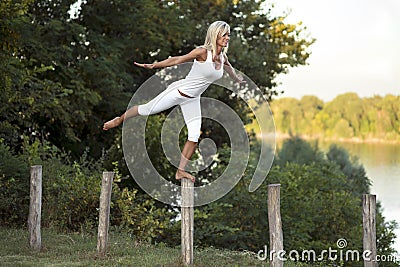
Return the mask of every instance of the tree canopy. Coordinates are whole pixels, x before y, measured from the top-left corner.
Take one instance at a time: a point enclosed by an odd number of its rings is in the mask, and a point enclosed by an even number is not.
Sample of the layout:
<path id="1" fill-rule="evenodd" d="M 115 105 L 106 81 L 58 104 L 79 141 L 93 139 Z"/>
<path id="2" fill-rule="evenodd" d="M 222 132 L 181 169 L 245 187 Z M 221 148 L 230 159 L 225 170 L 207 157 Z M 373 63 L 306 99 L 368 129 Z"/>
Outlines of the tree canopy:
<path id="1" fill-rule="evenodd" d="M 304 96 L 300 100 L 293 98 L 282 98 L 274 100 L 271 104 L 271 108 L 275 119 L 278 134 L 289 134 L 302 135 L 313 138 L 320 138 L 366 140 L 381 140 L 397 142 L 400 141 L 400 96 L 390 95 L 361 98 L 355 93 L 347 93 L 338 96 L 331 101 L 325 103 L 321 100 L 314 96 Z"/>
<path id="2" fill-rule="evenodd" d="M 285 16 L 271 16 L 270 11 L 262 8 L 262 1 L 165 1 L 153 0 L 125 1 L 121 0 L 111 1 L 102 0 L 82 2 L 80 9 L 74 8 L 75 1 L 22 0 L 18 1 L 5 0 L 0 3 L 1 23 L 1 56 L 0 70 L 2 74 L 0 82 L 1 102 L 0 137 L 15 149 L 21 146 L 22 138 L 48 140 L 58 147 L 78 155 L 88 146 L 94 155 L 100 156 L 102 149 L 107 149 L 113 142 L 110 133 L 104 134 L 101 129 L 102 122 L 124 111 L 132 95 L 141 83 L 154 73 L 133 66 L 133 60 L 140 62 L 151 62 L 164 59 L 169 56 L 183 54 L 203 43 L 207 27 L 213 20 L 225 20 L 231 25 L 232 33 L 229 57 L 234 67 L 246 73 L 262 90 L 264 95 L 269 98 L 277 94 L 275 78 L 278 74 L 287 72 L 288 67 L 305 64 L 310 53 L 307 49 L 315 40 L 303 37 L 306 30 L 301 24 L 292 25 L 284 22 Z M 222 100 L 230 101 L 240 115 L 248 111 L 226 94 L 217 96 Z"/>

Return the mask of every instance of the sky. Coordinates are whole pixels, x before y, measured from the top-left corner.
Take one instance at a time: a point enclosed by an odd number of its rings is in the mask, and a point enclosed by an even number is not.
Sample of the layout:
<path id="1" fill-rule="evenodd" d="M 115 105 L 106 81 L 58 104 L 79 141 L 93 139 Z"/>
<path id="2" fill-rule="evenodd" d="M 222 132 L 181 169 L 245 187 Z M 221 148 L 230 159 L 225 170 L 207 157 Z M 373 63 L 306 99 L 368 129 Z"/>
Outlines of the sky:
<path id="1" fill-rule="evenodd" d="M 281 83 L 277 89 L 285 91 L 280 97 L 291 97 L 300 98 L 305 95 L 314 95 L 325 101 L 330 101 L 340 94 L 348 92 L 355 92 L 361 97 L 370 97 L 376 95 L 384 95 L 389 94 L 400 95 L 400 0 L 337 0 L 333 1 L 321 0 L 272 0 L 274 13 L 282 15 L 284 11 L 290 11 L 289 15 L 286 20 L 287 23 L 296 23 L 301 21 L 311 36 L 317 40 L 309 49 L 312 53 L 308 61 L 309 65 L 291 68 L 288 74 L 278 76 L 277 81 Z"/>

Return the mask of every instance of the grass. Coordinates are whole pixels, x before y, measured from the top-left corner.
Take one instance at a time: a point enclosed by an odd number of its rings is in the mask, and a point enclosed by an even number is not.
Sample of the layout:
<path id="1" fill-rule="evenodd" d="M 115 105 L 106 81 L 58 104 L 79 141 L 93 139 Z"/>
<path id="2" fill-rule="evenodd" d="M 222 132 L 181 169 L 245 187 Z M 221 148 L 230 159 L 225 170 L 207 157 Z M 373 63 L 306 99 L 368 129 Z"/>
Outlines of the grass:
<path id="1" fill-rule="evenodd" d="M 27 229 L 12 229 L 0 227 L 0 266 L 117 266 L 182 266 L 179 247 L 173 248 L 163 244 L 151 245 L 136 242 L 125 233 L 110 232 L 109 237 L 109 248 L 106 257 L 102 259 L 98 258 L 96 249 L 97 243 L 97 236 L 93 234 L 71 233 L 68 234 L 60 233 L 52 229 L 42 229 L 42 250 L 38 252 L 30 249 L 28 233 Z M 196 249 L 194 253 L 194 266 L 216 266 L 270 266 L 264 261 L 260 261 L 255 253 L 224 250 L 213 248 Z M 307 266 L 293 263 L 288 263 L 284 266 L 293 267 Z"/>

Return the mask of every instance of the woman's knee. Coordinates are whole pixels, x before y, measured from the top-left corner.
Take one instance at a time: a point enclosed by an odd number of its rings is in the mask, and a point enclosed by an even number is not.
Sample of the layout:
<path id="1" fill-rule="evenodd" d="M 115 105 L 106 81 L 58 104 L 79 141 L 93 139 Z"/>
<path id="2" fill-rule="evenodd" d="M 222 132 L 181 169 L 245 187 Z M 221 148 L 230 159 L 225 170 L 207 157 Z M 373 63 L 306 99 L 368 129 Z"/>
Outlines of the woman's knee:
<path id="1" fill-rule="evenodd" d="M 188 136 L 187 140 L 192 142 L 197 143 L 200 136 L 200 132 L 197 134 L 193 134 L 195 133 L 189 134 L 188 135 Z"/>
<path id="2" fill-rule="evenodd" d="M 201 127 L 200 123 L 195 123 L 197 124 L 192 123 L 187 125 L 188 129 L 188 141 L 195 142 L 197 143 L 201 133 L 200 129 Z"/>
<path id="3" fill-rule="evenodd" d="M 197 143 L 201 133 L 201 117 L 196 117 L 188 121 L 186 121 L 186 125 L 188 130 L 188 140 Z"/>
<path id="4" fill-rule="evenodd" d="M 138 115 L 144 116 L 148 116 L 152 114 L 151 109 L 149 106 L 150 105 L 143 104 L 145 105 L 139 105 L 137 109 Z"/>

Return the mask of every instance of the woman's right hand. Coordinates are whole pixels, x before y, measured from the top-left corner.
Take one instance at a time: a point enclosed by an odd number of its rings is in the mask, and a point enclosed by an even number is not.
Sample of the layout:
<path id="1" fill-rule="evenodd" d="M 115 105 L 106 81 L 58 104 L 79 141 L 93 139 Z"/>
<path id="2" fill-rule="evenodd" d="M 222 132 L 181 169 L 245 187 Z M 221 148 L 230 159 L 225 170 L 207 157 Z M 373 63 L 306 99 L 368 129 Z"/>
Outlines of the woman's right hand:
<path id="1" fill-rule="evenodd" d="M 134 62 L 134 64 L 140 67 L 146 68 L 149 69 L 153 69 L 155 66 L 155 64 L 147 64 Z"/>

